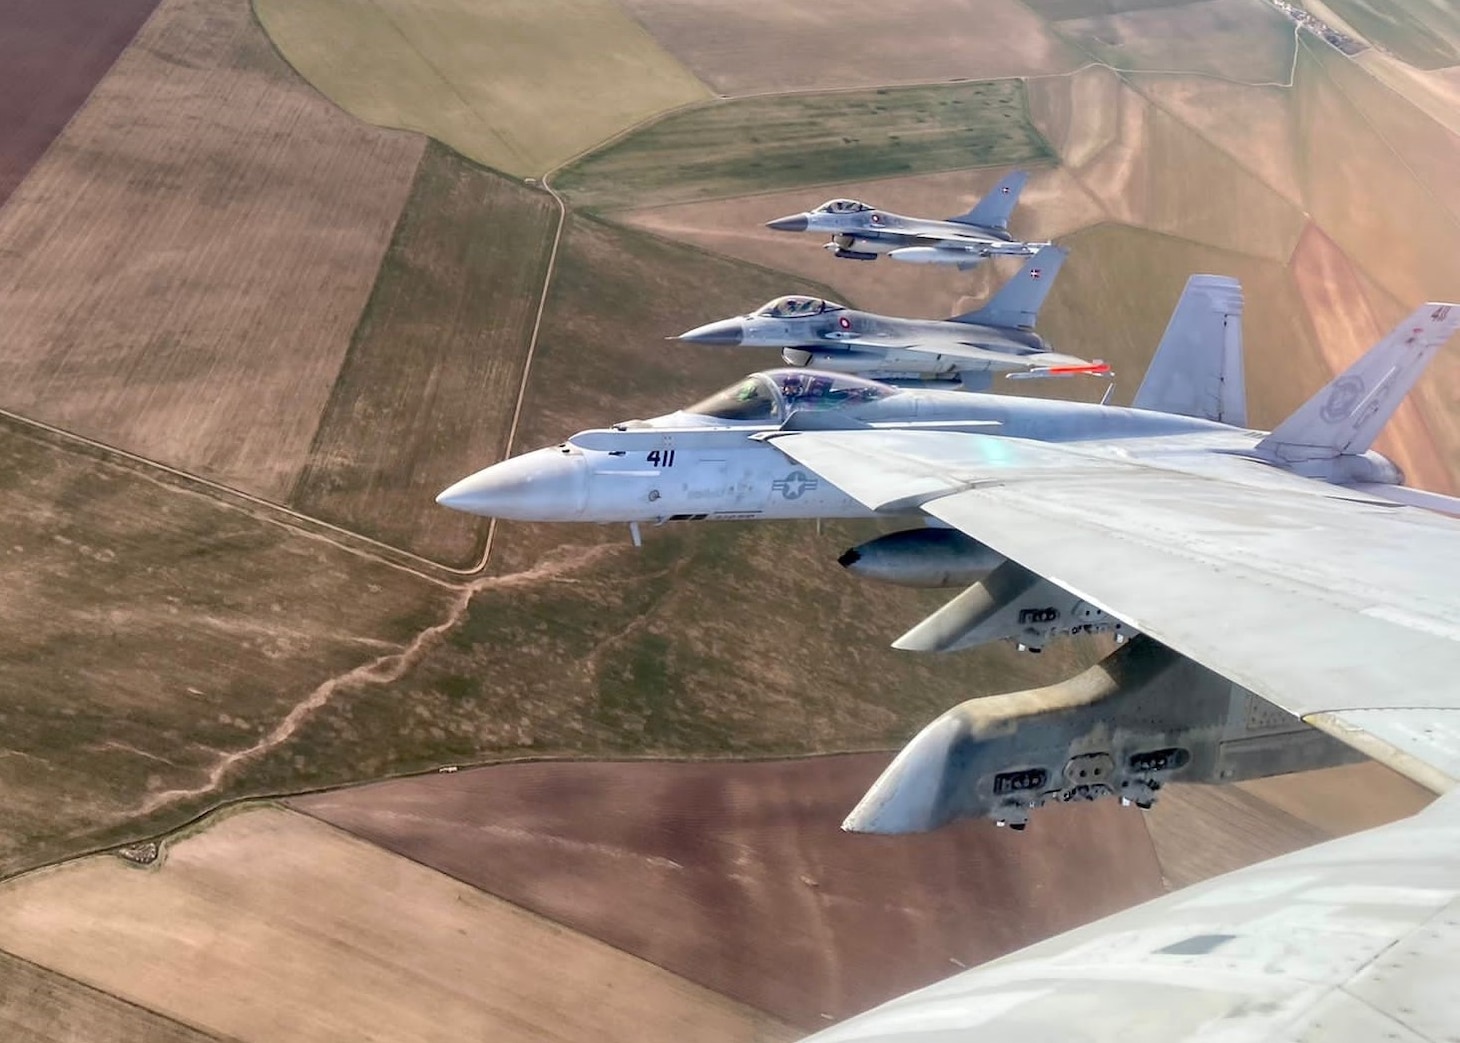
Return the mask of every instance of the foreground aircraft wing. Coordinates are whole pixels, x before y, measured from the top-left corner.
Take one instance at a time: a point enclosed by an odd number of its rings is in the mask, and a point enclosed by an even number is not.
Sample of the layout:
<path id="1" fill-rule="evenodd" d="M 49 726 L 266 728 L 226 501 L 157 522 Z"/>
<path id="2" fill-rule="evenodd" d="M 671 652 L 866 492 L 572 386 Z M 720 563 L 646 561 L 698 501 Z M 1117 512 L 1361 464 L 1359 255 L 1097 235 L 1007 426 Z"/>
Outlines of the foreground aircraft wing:
<path id="1" fill-rule="evenodd" d="M 1412 818 L 1219 877 L 1120 913 L 897 999 L 812 1037 L 819 1043 L 941 1043 L 946 1041 L 1136 1043 L 1293 1041 L 1435 1043 L 1455 1039 L 1460 1021 L 1460 802 L 1456 793 Z"/>
<path id="2" fill-rule="evenodd" d="M 910 431 L 839 431 L 767 436 L 776 448 L 876 511 L 920 508 L 1177 651 L 1439 792 L 1460 781 L 1460 521 L 1293 476 L 1255 460 L 1225 458 L 1216 474 L 1123 460 L 1090 447 L 1075 448 L 985 435 Z"/>

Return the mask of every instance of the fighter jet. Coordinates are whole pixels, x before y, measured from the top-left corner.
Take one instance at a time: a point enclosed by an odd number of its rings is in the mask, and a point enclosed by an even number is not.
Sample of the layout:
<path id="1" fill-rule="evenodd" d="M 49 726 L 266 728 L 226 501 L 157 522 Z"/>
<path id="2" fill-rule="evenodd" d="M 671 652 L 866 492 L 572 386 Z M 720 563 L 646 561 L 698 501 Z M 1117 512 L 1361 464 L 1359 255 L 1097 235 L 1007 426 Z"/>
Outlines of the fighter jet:
<path id="1" fill-rule="evenodd" d="M 767 228 L 789 232 L 830 232 L 833 238 L 823 247 L 839 258 L 872 261 L 885 254 L 900 262 L 955 265 L 961 270 L 971 269 L 990 256 L 1032 256 L 1048 244 L 1015 240 L 1008 231 L 1008 221 L 1029 175 L 1021 171 L 1004 176 L 980 202 L 966 213 L 944 220 L 904 217 L 852 199 L 833 199 L 805 213 L 778 218 L 767 223 Z"/>
<path id="2" fill-rule="evenodd" d="M 918 585 L 934 574 L 959 582 L 988 572 L 975 588 L 898 639 L 897 648 L 943 652 L 1008 638 L 1033 651 L 1065 633 L 1146 631 L 1146 612 L 1125 616 L 1116 608 L 1126 588 L 1082 563 L 1122 560 L 1122 575 L 1141 596 L 1169 593 L 1181 608 L 1185 594 L 1150 590 L 1133 552 L 1121 556 L 1101 537 L 1072 552 L 1048 519 L 1061 518 L 1138 541 L 1162 567 L 1206 590 L 1206 573 L 1177 559 L 1226 554 L 1288 579 L 1285 554 L 1299 560 L 1317 548 L 1334 558 L 1301 571 L 1347 584 L 1349 538 L 1375 541 L 1363 558 L 1403 588 L 1409 576 L 1382 552 L 1397 546 L 1387 526 L 1422 548 L 1436 522 L 1422 509 L 1449 499 L 1403 487 L 1400 469 L 1370 446 L 1429 358 L 1460 324 L 1460 306 L 1425 305 L 1276 430 L 1266 434 L 1246 429 L 1240 338 L 1241 289 L 1230 279 L 1198 275 L 1189 282 L 1131 407 L 893 386 L 846 374 L 790 368 L 755 374 L 694 405 L 668 415 L 582 432 L 555 446 L 518 456 L 471 475 L 438 495 L 439 504 L 476 514 L 523 521 L 629 522 L 632 526 L 673 521 L 907 517 L 963 532 L 961 542 L 923 529 L 885 537 L 842 557 L 852 572 Z M 1451 591 L 1422 589 L 1445 605 L 1460 597 L 1460 581 Z M 1045 533 L 1051 545 L 1031 547 L 1020 525 Z M 1031 567 L 1006 545 L 1038 563 L 1054 555 L 1054 568 Z M 1394 605 L 1379 618 L 1418 611 Z M 1263 610 L 1270 636 L 1282 632 Z M 1290 609 L 1313 611 L 1300 597 Z"/>
<path id="3" fill-rule="evenodd" d="M 981 308 L 944 320 L 922 320 L 885 316 L 854 310 L 833 301 L 807 296 L 788 296 L 774 299 L 749 314 L 709 323 L 679 335 L 678 340 L 695 344 L 780 347 L 789 364 L 861 375 L 872 379 L 896 382 L 938 382 L 971 390 L 988 388 L 995 372 L 1012 377 L 1066 377 L 1080 374 L 1109 376 L 1108 366 L 1052 351 L 1033 326 L 1068 252 L 1060 247 L 1046 247 Z"/>

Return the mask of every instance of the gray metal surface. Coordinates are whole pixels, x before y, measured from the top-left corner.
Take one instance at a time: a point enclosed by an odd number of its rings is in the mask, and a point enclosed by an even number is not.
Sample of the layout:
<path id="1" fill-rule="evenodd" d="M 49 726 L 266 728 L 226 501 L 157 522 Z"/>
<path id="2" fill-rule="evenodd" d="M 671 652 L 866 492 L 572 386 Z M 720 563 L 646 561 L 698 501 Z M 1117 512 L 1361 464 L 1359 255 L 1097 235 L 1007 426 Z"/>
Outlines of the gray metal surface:
<path id="1" fill-rule="evenodd" d="M 1452 1040 L 1460 1028 L 1460 908 L 1460 796 L 1451 796 L 1410 819 L 1241 870 L 1121 913 L 903 997 L 810 1038 L 819 1043 L 951 1043 L 965 1041 L 1172 1043 L 1179 1040 L 1265 1041 Z"/>

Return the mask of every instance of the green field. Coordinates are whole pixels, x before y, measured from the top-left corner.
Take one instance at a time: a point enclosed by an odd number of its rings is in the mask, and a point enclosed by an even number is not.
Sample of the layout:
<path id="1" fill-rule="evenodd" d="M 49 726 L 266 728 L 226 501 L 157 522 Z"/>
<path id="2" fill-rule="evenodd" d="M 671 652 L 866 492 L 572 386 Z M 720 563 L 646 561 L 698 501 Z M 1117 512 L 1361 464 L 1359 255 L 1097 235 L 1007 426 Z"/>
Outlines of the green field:
<path id="1" fill-rule="evenodd" d="M 489 5 L 462 0 L 379 0 L 365 5 L 347 0 L 254 0 L 258 17 L 284 57 L 313 85 L 347 111 L 371 123 L 424 132 L 483 164 L 517 175 L 538 175 L 651 115 L 708 97 L 707 89 L 611 0 L 497 0 Z"/>
<path id="2" fill-rule="evenodd" d="M 565 169 L 553 182 L 578 206 L 601 210 L 703 200 L 788 188 L 990 165 L 1049 162 L 1054 154 L 1028 118 L 1023 83 L 1017 79 L 951 85 L 736 100 L 698 107 L 663 119 Z"/>
<path id="3" fill-rule="evenodd" d="M 1051 21 L 1056 21 L 1102 15 L 1111 15 L 1154 8 L 1177 7 L 1201 0 L 1026 0 L 1026 5 L 1037 14 Z"/>
<path id="4" fill-rule="evenodd" d="M 1438 69 L 1460 64 L 1460 9 L 1453 4 L 1426 0 L 1324 0 L 1330 8 L 1370 42 L 1392 53 L 1406 63 L 1422 69 Z"/>
<path id="5" fill-rule="evenodd" d="M 6 492 L 0 518 L 0 660 L 0 701 L 4 753 L 0 757 L 0 874 L 183 819 L 194 809 L 185 802 L 144 815 L 150 797 L 164 791 L 206 785 L 208 771 L 228 752 L 255 744 L 322 681 L 400 648 L 424 626 L 444 616 L 446 593 L 422 580 L 178 487 L 158 484 L 140 473 L 37 441 L 9 424 L 0 425 L 0 484 Z"/>
<path id="6" fill-rule="evenodd" d="M 437 507 L 433 496 L 456 479 L 501 457 L 504 451 L 558 212 L 545 194 L 488 172 L 434 143 L 427 153 L 336 384 L 291 502 L 302 510 L 449 565 L 464 566 L 479 556 L 486 523 Z"/>

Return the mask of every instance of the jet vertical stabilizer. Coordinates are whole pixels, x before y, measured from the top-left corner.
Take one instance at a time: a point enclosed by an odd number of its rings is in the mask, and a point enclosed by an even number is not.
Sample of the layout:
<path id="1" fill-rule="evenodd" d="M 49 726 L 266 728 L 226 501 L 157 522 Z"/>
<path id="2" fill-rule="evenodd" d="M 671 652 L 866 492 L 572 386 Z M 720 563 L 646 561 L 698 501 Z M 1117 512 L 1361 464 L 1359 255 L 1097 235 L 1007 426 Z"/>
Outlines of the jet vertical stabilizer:
<path id="1" fill-rule="evenodd" d="M 1240 283 L 1233 278 L 1211 275 L 1191 275 L 1131 405 L 1136 408 L 1222 422 L 1238 427 L 1246 427 L 1245 389 L 1241 324 L 1243 298 Z"/>
<path id="2" fill-rule="evenodd" d="M 1435 354 L 1460 327 L 1460 305 L 1433 302 L 1422 305 L 1374 347 L 1309 400 L 1256 446 L 1258 454 L 1286 462 L 1324 459 L 1365 453 Z"/>
<path id="3" fill-rule="evenodd" d="M 971 209 L 965 214 L 948 218 L 950 222 L 1005 232 L 1012 212 L 1028 179 L 1028 172 L 1016 171 L 1005 176 Z"/>
<path id="4" fill-rule="evenodd" d="M 1055 246 L 1046 246 L 1031 258 L 1016 276 L 1003 286 L 982 308 L 952 317 L 951 321 L 969 324 L 1014 329 L 1033 329 L 1042 306 L 1068 253 L 1066 249 Z"/>

